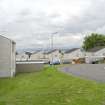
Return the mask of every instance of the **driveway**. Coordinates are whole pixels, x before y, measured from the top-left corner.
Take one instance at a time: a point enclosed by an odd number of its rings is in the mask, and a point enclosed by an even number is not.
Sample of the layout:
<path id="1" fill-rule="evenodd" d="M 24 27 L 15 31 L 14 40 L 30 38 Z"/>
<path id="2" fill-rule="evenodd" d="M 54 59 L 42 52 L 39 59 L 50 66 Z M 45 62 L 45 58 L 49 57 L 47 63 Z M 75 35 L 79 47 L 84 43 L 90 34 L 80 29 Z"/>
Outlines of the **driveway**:
<path id="1" fill-rule="evenodd" d="M 105 64 L 77 64 L 75 65 L 65 66 L 60 68 L 60 71 L 64 71 L 63 72 L 72 74 L 76 76 L 78 76 L 89 79 L 98 81 L 105 82 Z"/>

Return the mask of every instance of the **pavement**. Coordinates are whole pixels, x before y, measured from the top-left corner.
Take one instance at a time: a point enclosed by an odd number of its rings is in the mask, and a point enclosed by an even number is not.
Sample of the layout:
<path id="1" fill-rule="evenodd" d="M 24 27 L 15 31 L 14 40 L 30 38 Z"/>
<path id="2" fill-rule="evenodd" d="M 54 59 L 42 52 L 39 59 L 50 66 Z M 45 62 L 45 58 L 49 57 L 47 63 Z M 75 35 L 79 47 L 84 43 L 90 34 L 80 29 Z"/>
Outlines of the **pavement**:
<path id="1" fill-rule="evenodd" d="M 60 68 L 59 70 L 63 72 L 77 76 L 88 79 L 93 80 L 100 81 L 101 82 L 105 82 L 105 64 L 74 64 L 76 65 L 65 66 Z"/>

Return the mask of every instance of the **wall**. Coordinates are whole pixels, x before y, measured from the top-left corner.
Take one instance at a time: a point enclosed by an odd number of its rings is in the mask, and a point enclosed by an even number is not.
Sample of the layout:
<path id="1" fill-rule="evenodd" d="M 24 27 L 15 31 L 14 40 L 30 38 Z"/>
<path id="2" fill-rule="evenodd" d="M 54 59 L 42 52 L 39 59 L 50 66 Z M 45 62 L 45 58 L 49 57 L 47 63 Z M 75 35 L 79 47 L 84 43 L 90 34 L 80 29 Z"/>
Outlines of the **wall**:
<path id="1" fill-rule="evenodd" d="M 11 42 L 11 76 L 14 76 L 16 72 L 16 43 L 12 41 Z"/>
<path id="2" fill-rule="evenodd" d="M 21 73 L 34 72 L 38 71 L 43 70 L 44 64 L 42 63 L 17 63 L 16 66 L 16 71 L 17 73 Z"/>
<path id="3" fill-rule="evenodd" d="M 11 42 L 9 39 L 8 39 L 4 37 L 0 36 L 0 77 L 10 77 L 11 75 L 11 44 L 10 46 Z"/>
<path id="4" fill-rule="evenodd" d="M 85 52 L 85 54 L 87 57 L 90 56 L 94 56 L 94 53 L 92 52 Z"/>

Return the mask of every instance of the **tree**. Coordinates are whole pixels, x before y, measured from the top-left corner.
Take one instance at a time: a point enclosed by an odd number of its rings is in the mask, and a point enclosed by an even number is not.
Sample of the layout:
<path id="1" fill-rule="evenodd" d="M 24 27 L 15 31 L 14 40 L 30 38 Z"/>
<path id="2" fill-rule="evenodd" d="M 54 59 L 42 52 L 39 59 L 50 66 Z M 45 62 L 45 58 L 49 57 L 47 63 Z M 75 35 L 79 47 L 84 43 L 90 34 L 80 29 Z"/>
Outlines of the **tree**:
<path id="1" fill-rule="evenodd" d="M 105 46 L 105 35 L 101 34 L 93 33 L 89 35 L 84 38 L 84 40 L 82 48 L 86 51 L 92 48 L 99 46 Z"/>

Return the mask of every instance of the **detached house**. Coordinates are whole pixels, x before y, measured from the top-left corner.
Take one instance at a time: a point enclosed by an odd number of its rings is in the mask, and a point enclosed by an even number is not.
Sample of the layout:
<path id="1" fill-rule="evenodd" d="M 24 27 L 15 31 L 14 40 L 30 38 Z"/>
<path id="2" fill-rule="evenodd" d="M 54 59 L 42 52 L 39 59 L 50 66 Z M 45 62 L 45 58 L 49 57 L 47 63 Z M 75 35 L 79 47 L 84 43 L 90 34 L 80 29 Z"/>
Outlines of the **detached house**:
<path id="1" fill-rule="evenodd" d="M 32 53 L 31 57 L 29 58 L 32 60 L 41 60 L 45 58 L 43 52 L 41 51 L 36 52 Z"/>
<path id="2" fill-rule="evenodd" d="M 20 54 L 16 54 L 16 61 L 27 61 L 29 59 L 28 55 L 27 55 L 24 53 L 18 53 Z"/>
<path id="3" fill-rule="evenodd" d="M 84 54 L 81 50 L 80 48 L 75 48 L 68 50 L 64 52 L 64 56 L 63 59 L 67 60 L 71 60 L 80 58 L 84 58 Z"/>
<path id="4" fill-rule="evenodd" d="M 14 76 L 16 71 L 15 68 L 15 56 L 16 52 L 15 51 L 15 47 L 16 43 L 13 41 L 3 36 L 0 36 L 0 77 L 10 77 Z"/>
<path id="5" fill-rule="evenodd" d="M 95 47 L 87 51 L 90 52 L 92 56 L 105 56 L 105 47 Z"/>
<path id="6" fill-rule="evenodd" d="M 95 61 L 100 60 L 105 58 L 105 47 L 95 47 L 91 49 L 89 49 L 86 53 L 86 63 L 92 63 L 90 62 Z"/>
<path id="7" fill-rule="evenodd" d="M 49 60 L 50 61 L 51 61 L 53 56 L 53 58 L 57 58 L 60 59 L 61 55 L 60 51 L 56 49 L 52 50 L 51 50 L 44 53 L 45 58 Z"/>

